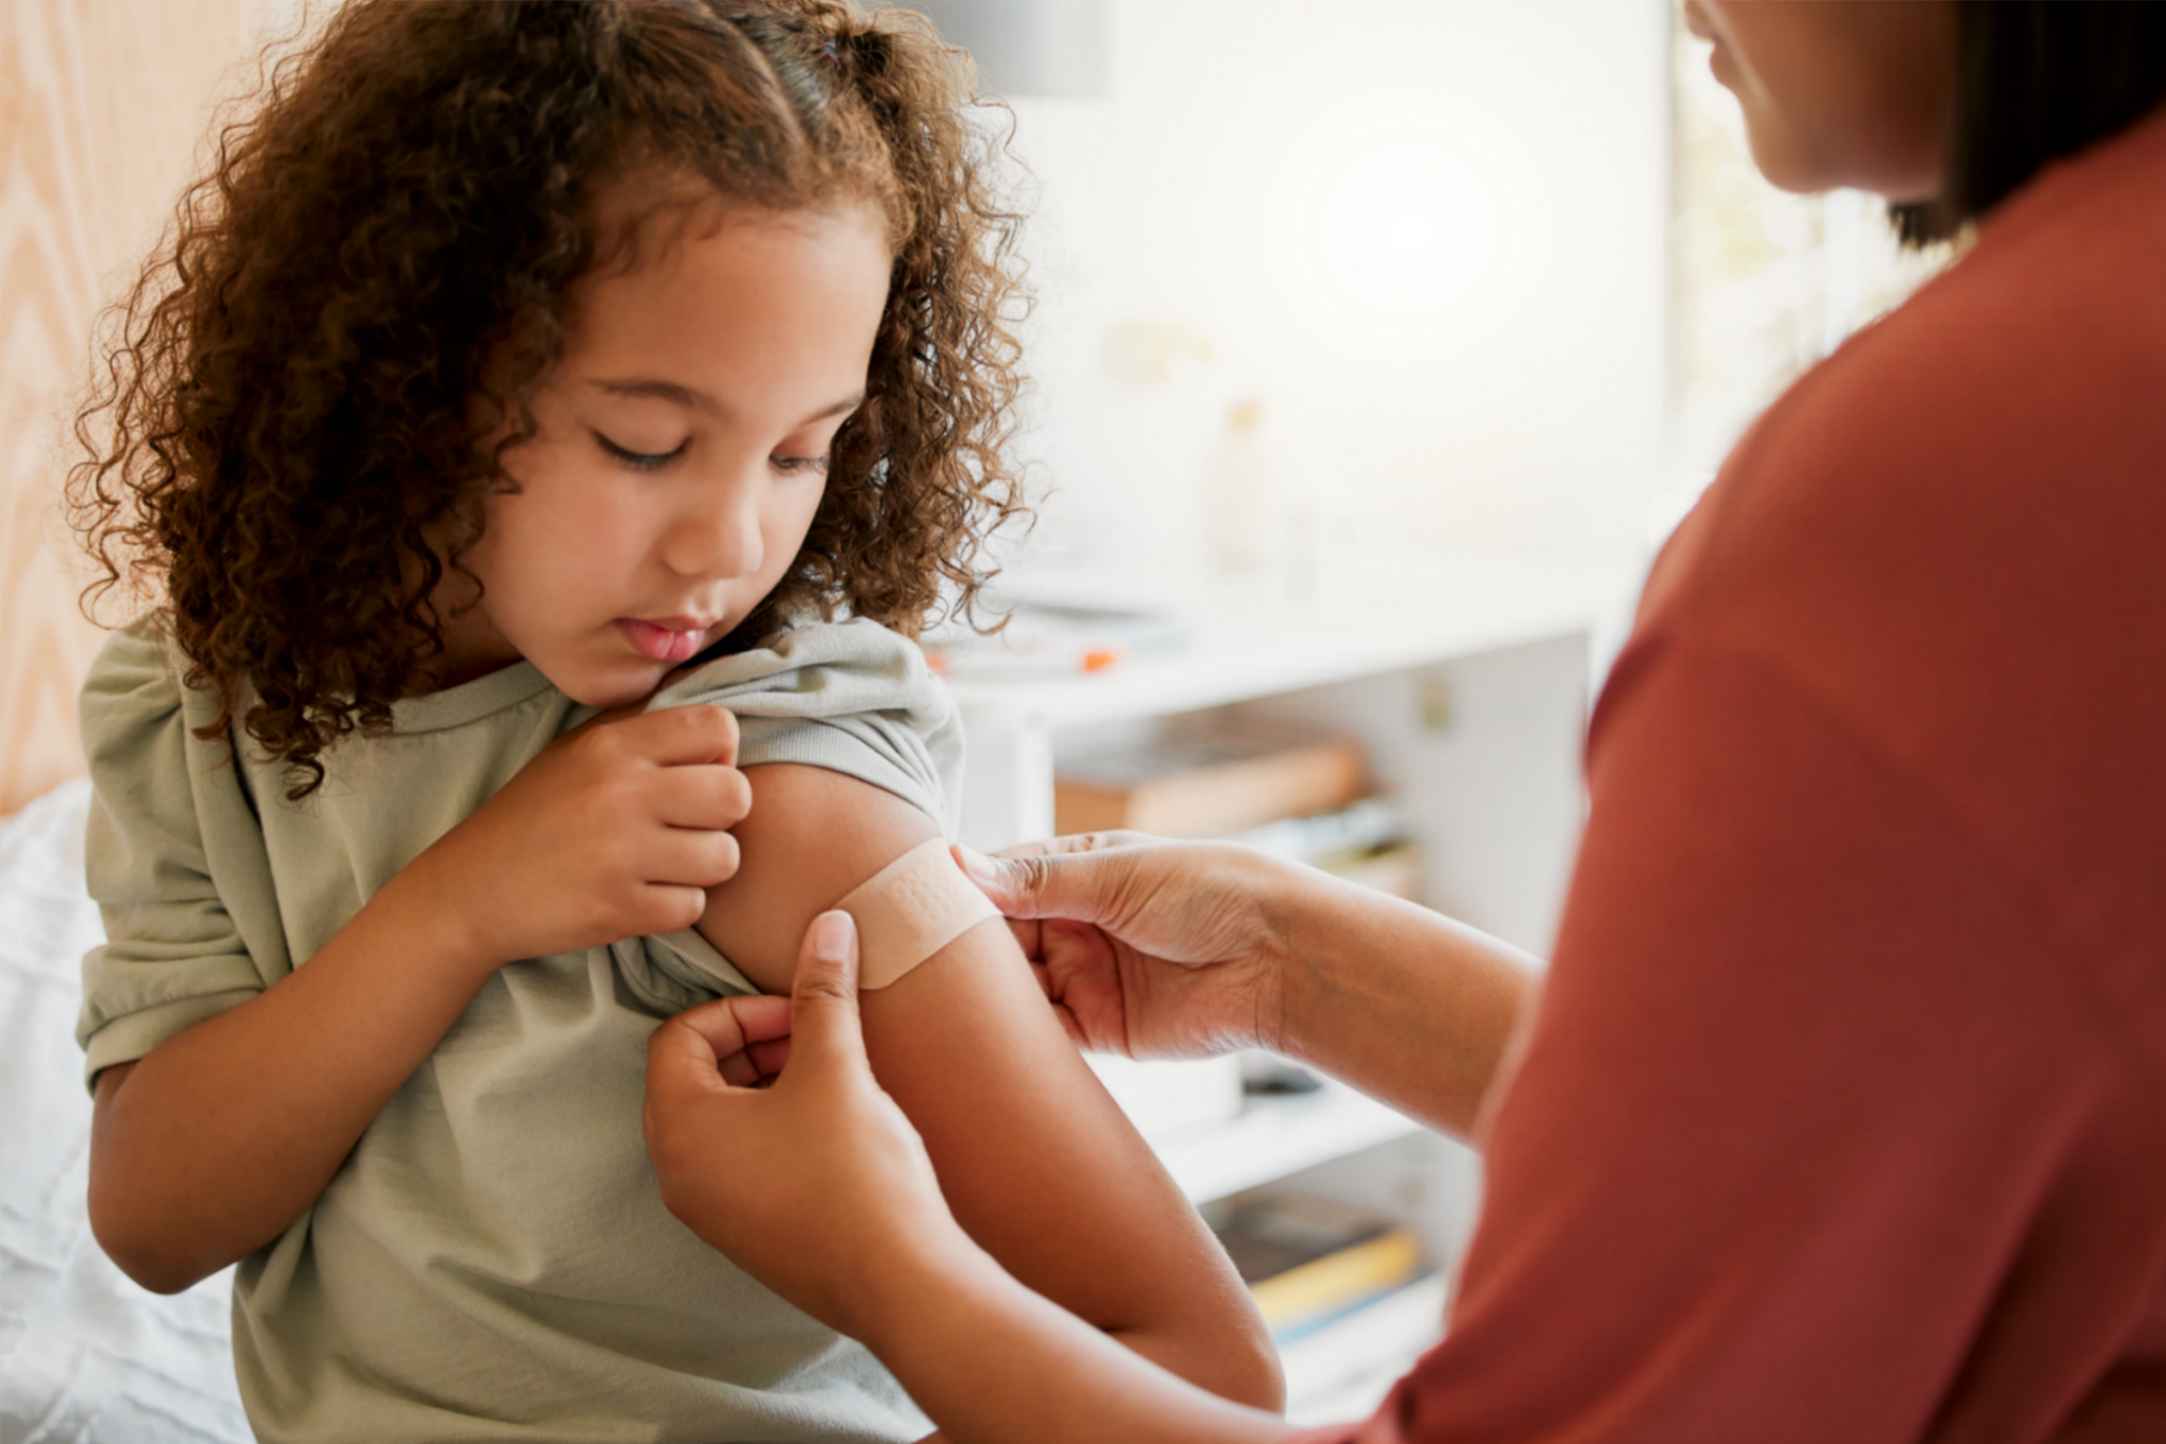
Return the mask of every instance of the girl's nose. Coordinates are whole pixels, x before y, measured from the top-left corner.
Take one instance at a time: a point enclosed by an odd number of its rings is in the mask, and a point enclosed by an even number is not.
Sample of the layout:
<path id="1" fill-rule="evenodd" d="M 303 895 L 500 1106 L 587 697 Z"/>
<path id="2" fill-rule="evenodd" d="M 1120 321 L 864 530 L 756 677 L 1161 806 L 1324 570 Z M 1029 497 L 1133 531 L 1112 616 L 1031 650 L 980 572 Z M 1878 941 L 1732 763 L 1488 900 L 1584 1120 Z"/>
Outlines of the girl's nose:
<path id="1" fill-rule="evenodd" d="M 736 578 L 755 574 L 765 558 L 757 487 L 728 486 L 709 493 L 674 526 L 665 540 L 664 559 L 671 569 L 684 576 L 702 578 Z"/>

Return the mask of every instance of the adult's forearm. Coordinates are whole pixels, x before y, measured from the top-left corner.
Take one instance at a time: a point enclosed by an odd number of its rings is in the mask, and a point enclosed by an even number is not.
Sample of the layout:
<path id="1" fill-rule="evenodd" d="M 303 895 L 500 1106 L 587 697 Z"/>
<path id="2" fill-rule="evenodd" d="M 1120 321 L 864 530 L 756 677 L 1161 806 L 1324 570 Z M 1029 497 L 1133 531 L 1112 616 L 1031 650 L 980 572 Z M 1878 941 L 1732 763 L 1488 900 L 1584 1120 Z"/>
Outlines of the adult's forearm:
<path id="1" fill-rule="evenodd" d="M 1208 1391 L 1221 1399 L 1234 1399 L 1276 1412 L 1284 1407 L 1284 1382 L 1274 1368 L 1269 1379 L 1259 1378 L 1257 1369 L 1247 1366 L 1246 1361 L 1198 1357 L 1197 1351 L 1185 1335 L 1115 1330 L 1099 1332 L 1141 1360 L 1147 1361 L 1180 1381 Z M 958 1437 L 941 1430 L 918 1440 L 916 1444 L 955 1444 Z"/>
<path id="2" fill-rule="evenodd" d="M 268 1243 L 315 1201 L 390 1096 L 431 1052 L 489 975 L 487 964 L 461 955 L 425 886 L 400 879 L 394 881 L 300 968 L 264 993 L 167 1041 L 117 1080 L 101 1077 L 90 1186 L 90 1215 L 100 1243 L 140 1283 L 163 1292 L 178 1291 Z"/>
<path id="3" fill-rule="evenodd" d="M 1276 1415 L 1228 1402 L 1185 1381 L 1022 1285 L 958 1231 L 952 1244 L 892 1256 L 889 1276 L 871 1284 L 883 1307 L 864 1339 L 937 1425 L 945 1444 L 1009 1444 L 1021 1438 L 1041 1444 L 1279 1444 L 1294 1432 Z"/>
<path id="4" fill-rule="evenodd" d="M 1432 1125 L 1467 1137 L 1496 1078 L 1514 1031 L 1538 995 L 1540 964 L 1518 949 L 1430 910 L 1304 869 L 1288 877 L 1276 905 L 1286 952 L 1281 1046 L 1285 1051 Z"/>

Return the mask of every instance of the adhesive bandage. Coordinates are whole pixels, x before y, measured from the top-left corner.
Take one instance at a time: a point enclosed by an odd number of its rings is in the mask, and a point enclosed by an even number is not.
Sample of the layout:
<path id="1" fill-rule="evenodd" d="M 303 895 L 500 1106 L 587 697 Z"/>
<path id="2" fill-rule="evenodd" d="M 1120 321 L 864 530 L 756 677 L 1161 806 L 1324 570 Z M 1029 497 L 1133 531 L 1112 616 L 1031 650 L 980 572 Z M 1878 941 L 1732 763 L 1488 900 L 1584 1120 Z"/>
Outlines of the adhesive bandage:
<path id="1" fill-rule="evenodd" d="M 1000 916 L 997 907 L 954 865 L 945 840 L 934 838 L 899 857 L 835 905 L 854 916 L 860 937 L 860 990 L 879 990 L 907 974 L 978 923 Z"/>

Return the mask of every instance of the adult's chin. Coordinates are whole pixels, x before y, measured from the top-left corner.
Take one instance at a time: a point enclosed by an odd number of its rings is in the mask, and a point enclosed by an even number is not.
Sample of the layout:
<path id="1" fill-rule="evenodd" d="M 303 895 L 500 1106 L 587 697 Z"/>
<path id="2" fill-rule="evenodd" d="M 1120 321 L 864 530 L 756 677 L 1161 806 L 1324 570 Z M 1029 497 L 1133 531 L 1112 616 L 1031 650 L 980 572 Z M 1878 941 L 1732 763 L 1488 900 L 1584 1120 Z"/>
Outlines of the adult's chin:
<path id="1" fill-rule="evenodd" d="M 1797 134 L 1778 117 L 1756 109 L 1750 102 L 1745 102 L 1745 114 L 1749 148 L 1755 168 L 1768 183 L 1785 192 L 1800 195 L 1817 194 L 1833 188 L 1836 183 L 1825 174 L 1825 168 Z"/>

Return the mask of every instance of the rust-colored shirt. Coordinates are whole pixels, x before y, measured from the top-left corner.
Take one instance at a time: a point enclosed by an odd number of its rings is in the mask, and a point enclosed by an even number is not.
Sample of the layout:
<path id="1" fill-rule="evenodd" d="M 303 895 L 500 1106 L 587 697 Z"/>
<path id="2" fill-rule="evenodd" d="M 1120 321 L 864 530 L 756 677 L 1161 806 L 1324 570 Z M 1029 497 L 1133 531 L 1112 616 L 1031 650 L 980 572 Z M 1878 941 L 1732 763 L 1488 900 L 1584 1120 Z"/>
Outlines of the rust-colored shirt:
<path id="1" fill-rule="evenodd" d="M 1593 806 L 1546 992 L 1514 1081 L 1486 1131 L 1487 1197 L 1447 1335 L 1366 1425 L 1311 1436 L 1373 1444 L 1792 1444 L 2166 1442 L 2166 113 L 2044 175 L 1995 213 L 1971 254 L 1800 382 L 1749 434 L 1660 560 L 1595 717 L 1587 758 Z"/>

